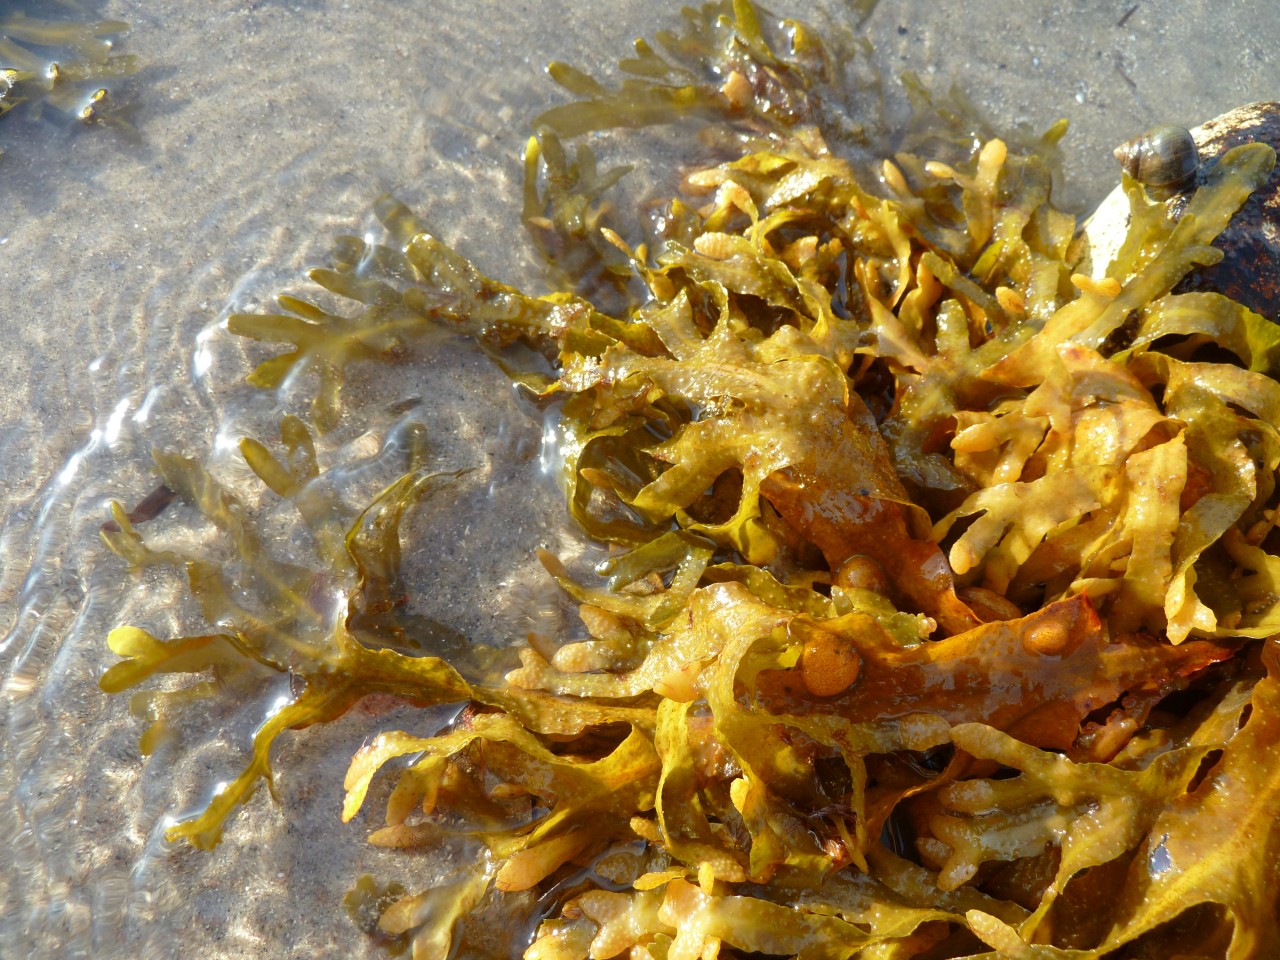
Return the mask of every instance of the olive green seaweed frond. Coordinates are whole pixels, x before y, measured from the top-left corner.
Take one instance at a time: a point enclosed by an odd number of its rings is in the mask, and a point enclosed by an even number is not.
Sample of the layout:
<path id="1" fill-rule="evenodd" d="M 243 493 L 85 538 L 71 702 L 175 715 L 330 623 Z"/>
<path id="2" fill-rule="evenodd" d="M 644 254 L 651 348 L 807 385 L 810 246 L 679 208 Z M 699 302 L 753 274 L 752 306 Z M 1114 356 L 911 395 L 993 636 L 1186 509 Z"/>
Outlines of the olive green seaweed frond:
<path id="1" fill-rule="evenodd" d="M 141 64 L 137 55 L 115 52 L 118 39 L 130 30 L 124 21 L 94 19 L 80 4 L 55 1 L 38 5 L 17 4 L 17 8 L 0 14 L 0 118 L 16 110 L 31 117 L 87 124 L 110 124 L 134 136 L 119 102 L 120 85 L 139 72 Z M 38 15 L 31 15 L 23 11 L 24 6 L 32 6 Z"/>

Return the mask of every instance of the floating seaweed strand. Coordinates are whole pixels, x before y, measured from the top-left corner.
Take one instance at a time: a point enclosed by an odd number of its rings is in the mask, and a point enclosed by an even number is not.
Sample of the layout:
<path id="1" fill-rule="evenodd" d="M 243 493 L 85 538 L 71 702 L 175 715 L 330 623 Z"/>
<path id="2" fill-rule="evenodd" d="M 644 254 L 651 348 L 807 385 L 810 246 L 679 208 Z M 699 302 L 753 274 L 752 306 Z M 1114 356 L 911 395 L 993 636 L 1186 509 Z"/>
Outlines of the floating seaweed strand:
<path id="1" fill-rule="evenodd" d="M 114 37 L 128 31 L 129 25 L 122 21 L 93 20 L 75 3 L 49 2 L 41 5 L 39 18 L 18 10 L 0 16 L 0 118 L 19 107 L 34 118 L 59 114 L 82 124 L 110 123 L 132 134 L 106 85 L 137 74 L 140 64 L 138 56 L 114 52 Z M 71 17 L 48 16 L 65 10 Z"/>

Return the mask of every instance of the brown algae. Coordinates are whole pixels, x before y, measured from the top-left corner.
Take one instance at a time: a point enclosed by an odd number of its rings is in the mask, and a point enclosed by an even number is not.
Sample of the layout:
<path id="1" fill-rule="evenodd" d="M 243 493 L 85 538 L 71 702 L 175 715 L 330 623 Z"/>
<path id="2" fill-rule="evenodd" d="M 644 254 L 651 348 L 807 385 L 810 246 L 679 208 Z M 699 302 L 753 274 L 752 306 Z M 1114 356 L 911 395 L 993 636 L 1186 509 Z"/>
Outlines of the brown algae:
<path id="1" fill-rule="evenodd" d="M 78 4 L 54 1 L 38 5 L 39 16 L 32 16 L 19 9 L 0 15 L 0 117 L 4 117 L 16 109 L 34 119 L 62 120 L 69 123 L 94 124 L 110 123 L 130 131 L 112 88 L 138 72 L 140 65 L 136 55 L 116 52 L 117 38 L 128 32 L 129 25 L 123 21 L 95 20 Z"/>
<path id="2" fill-rule="evenodd" d="M 249 376 L 263 390 L 302 376 L 314 385 L 309 409 L 281 419 L 278 435 L 240 444 L 246 466 L 296 516 L 297 540 L 287 559 L 237 498 L 194 458 L 157 453 L 160 481 L 211 532 L 200 547 L 153 544 L 121 505 L 103 537 L 131 566 L 181 569 L 211 632 L 165 640 L 133 626 L 113 630 L 105 691 L 132 690 L 165 673 L 200 677 L 187 685 L 134 692 L 146 753 L 192 699 L 241 695 L 287 675 L 294 693 L 257 731 L 244 772 L 167 836 L 209 848 L 234 812 L 271 774 L 270 746 L 279 733 L 338 718 L 370 694 L 463 707 L 444 729 L 378 732 L 350 762 L 342 819 L 354 820 L 379 788 L 386 819 L 369 837 L 381 847 L 428 848 L 461 834 L 489 852 L 475 867 L 425 890 L 361 880 L 347 903 L 361 926 L 418 957 L 523 955 L 528 960 L 689 960 L 752 956 L 826 958 L 1251 956 L 1279 939 L 1280 775 L 1271 747 L 1280 735 L 1280 547 L 1273 532 L 1280 460 L 1280 386 L 1271 377 L 1277 328 L 1219 294 L 1170 292 L 1189 271 L 1222 255 L 1210 244 L 1276 162 L 1269 146 L 1244 144 L 1226 154 L 1177 220 L 1130 180 L 1131 233 L 1102 281 L 1078 276 L 1070 256 L 1075 219 L 1052 206 L 1050 160 L 1064 127 L 1018 148 L 913 84 L 917 117 L 873 165 L 880 140 L 833 105 L 857 58 L 740 0 L 686 11 L 683 27 L 638 45 L 614 88 L 558 63 L 551 75 L 579 99 L 544 113 L 527 148 L 524 220 L 560 289 L 533 297 L 482 274 L 391 199 L 380 203 L 385 245 L 345 237 L 313 279 L 349 310 L 281 296 L 278 313 L 232 316 L 232 333 L 282 347 Z M 579 606 L 580 632 L 531 639 L 514 668 L 495 676 L 500 651 L 431 642 L 437 627 L 410 611 L 400 561 L 404 517 L 451 476 L 428 470 L 423 429 L 409 425 L 375 460 L 398 477 L 362 509 L 351 506 L 317 454 L 324 435 L 364 412 L 343 393 L 348 369 L 403 360 L 440 324 L 473 336 L 533 399 L 560 407 L 568 512 L 587 535 L 612 551 L 591 579 L 543 553 L 545 569 Z M 603 198 L 625 170 L 599 170 L 584 133 L 687 122 L 712 156 L 642 223 L 627 222 Z M 530 941 L 495 944 L 482 919 L 535 924 Z M 1208 338 L 1231 355 L 1205 363 L 1195 351 Z"/>

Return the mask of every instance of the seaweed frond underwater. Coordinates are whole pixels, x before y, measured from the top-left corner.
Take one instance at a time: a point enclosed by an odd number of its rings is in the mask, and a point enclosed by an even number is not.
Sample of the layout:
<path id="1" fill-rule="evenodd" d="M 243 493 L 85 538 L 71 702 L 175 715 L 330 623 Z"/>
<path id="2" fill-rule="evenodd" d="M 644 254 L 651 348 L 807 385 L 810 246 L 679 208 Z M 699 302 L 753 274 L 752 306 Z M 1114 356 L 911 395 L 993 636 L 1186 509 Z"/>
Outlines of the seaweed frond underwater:
<path id="1" fill-rule="evenodd" d="M 5 117 L 16 109 L 34 119 L 60 120 L 68 124 L 109 124 L 134 137 L 136 133 L 126 120 L 125 99 L 110 89 L 134 75 L 141 69 L 138 56 L 116 52 L 117 38 L 127 32 L 130 25 L 122 21 L 96 19 L 75 0 L 50 0 L 34 6 L 39 16 L 28 15 L 16 4 L 0 16 L 0 117 Z"/>
<path id="2" fill-rule="evenodd" d="M 1222 255 L 1211 242 L 1276 164 L 1270 146 L 1245 144 L 1222 156 L 1177 220 L 1126 175 L 1131 232 L 1103 278 L 1076 273 L 1075 219 L 1052 205 L 1052 163 L 1064 124 L 1021 147 L 996 138 L 959 102 L 938 103 L 910 79 L 917 114 L 883 160 L 871 132 L 836 107 L 834 90 L 858 91 L 856 43 L 833 55 L 809 28 L 735 1 L 686 10 L 683 28 L 637 44 L 614 88 L 558 63 L 550 75 L 579 99 L 544 113 L 527 145 L 524 221 L 558 291 L 533 297 L 484 275 L 390 198 L 379 203 L 386 245 L 345 237 L 313 280 L 351 306 L 345 313 L 282 296 L 276 313 L 232 316 L 230 332 L 287 349 L 259 363 L 249 381 L 266 391 L 310 377 L 310 410 L 282 419 L 278 438 L 240 444 L 248 468 L 292 511 L 315 564 L 278 560 L 248 511 L 194 458 L 158 453 L 159 496 L 131 514 L 118 504 L 103 537 L 131 566 L 181 569 L 213 632 L 164 640 L 132 626 L 113 631 L 105 691 L 127 691 L 163 674 L 205 674 L 203 682 L 133 693 L 146 753 L 193 698 L 231 696 L 289 676 L 294 695 L 257 730 L 243 774 L 167 835 L 206 848 L 271 771 L 271 744 L 281 732 L 335 719 L 371 693 L 461 708 L 445 728 L 378 732 L 350 762 L 342 820 L 356 819 L 384 768 L 396 770 L 374 845 L 426 849 L 461 833 L 489 854 L 427 890 L 362 880 L 348 902 L 365 926 L 418 957 L 523 955 L 526 960 L 1023 957 L 1028 958 L 1251 957 L 1280 940 L 1280 763 L 1280 553 L 1274 528 L 1280 447 L 1276 325 L 1216 293 L 1171 293 L 1185 273 Z M 494 677 L 491 655 L 408 610 L 399 539 L 406 512 L 450 477 L 426 471 L 424 427 L 407 422 L 388 438 L 374 465 L 401 474 L 365 508 L 354 508 L 317 457 L 317 439 L 363 412 L 342 393 L 348 370 L 410 356 L 442 325 L 475 338 L 529 396 L 560 411 L 567 510 L 585 535 L 613 550 L 589 582 L 544 552 L 546 571 L 578 605 L 583 634 L 531 638 L 516 668 Z M 600 171 L 584 134 L 685 123 L 714 160 L 686 172 L 678 193 L 628 221 L 603 199 L 625 170 Z M 201 548 L 149 545 L 144 521 L 172 498 L 209 524 Z M 498 915 L 531 940 L 497 944 L 476 918 Z"/>

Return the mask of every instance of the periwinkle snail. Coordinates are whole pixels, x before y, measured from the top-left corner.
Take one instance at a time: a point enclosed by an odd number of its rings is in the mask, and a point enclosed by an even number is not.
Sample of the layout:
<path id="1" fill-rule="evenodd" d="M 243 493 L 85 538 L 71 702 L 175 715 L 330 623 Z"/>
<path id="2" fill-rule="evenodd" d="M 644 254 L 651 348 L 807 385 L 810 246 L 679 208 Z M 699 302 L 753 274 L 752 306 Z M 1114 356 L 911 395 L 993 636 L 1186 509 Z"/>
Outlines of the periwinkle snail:
<path id="1" fill-rule="evenodd" d="M 1199 154 L 1195 140 L 1186 128 L 1166 125 L 1154 128 L 1116 148 L 1114 154 L 1124 171 L 1144 186 L 1153 198 L 1166 200 L 1187 189 L 1194 183 L 1199 164 Z"/>
<path id="2" fill-rule="evenodd" d="M 1219 292 L 1280 325 L 1280 168 L 1276 168 L 1265 183 L 1246 199 L 1213 244 L 1225 254 L 1220 262 L 1197 266 L 1181 280 L 1173 292 Z M 1219 162 L 1232 148 L 1249 143 L 1265 143 L 1280 151 L 1280 100 L 1246 104 L 1196 126 L 1192 132 L 1199 164 L 1186 185 L 1161 199 L 1167 201 L 1168 217 L 1177 221 L 1191 202 L 1196 182 L 1212 181 Z M 1106 277 L 1127 236 L 1131 219 L 1130 200 L 1121 187 L 1115 187 L 1083 225 L 1077 244 L 1080 269 L 1096 279 Z M 1159 127 L 1115 150 L 1127 172 L 1143 181 L 1153 199 L 1158 195 L 1139 168 L 1143 155 L 1149 168 L 1161 152 L 1183 158 L 1192 155 L 1189 146 L 1175 146 L 1179 139 L 1185 141 L 1185 131 L 1157 136 Z M 1174 166 L 1191 167 L 1184 158 Z"/>

